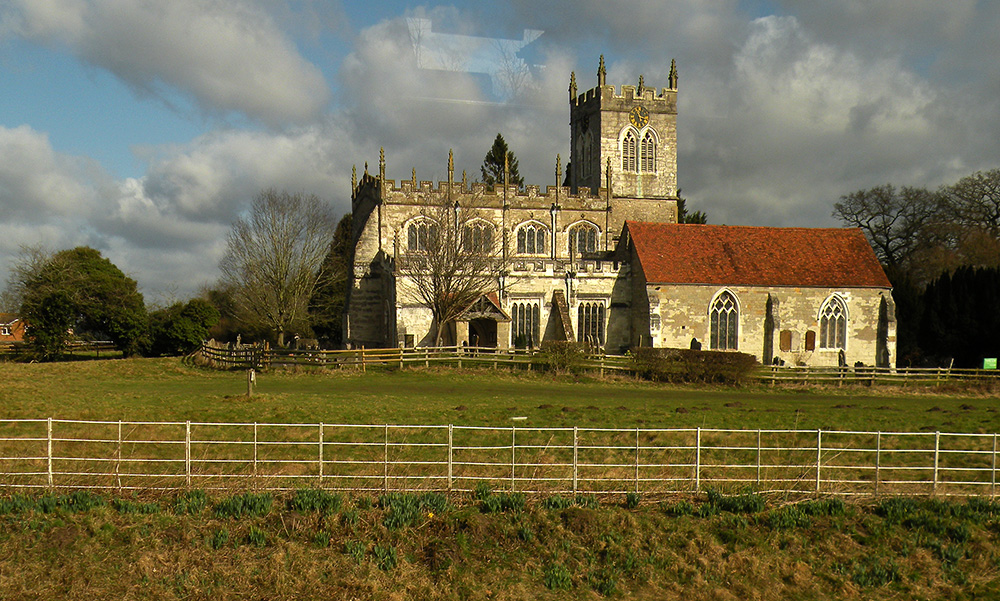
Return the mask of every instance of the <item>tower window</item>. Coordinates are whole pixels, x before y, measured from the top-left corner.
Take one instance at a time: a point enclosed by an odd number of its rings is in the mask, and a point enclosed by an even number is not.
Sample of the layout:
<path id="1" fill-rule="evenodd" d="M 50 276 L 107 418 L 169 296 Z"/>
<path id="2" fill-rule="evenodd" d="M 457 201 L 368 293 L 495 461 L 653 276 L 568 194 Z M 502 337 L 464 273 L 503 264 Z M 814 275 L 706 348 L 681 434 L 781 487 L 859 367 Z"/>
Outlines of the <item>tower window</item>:
<path id="1" fill-rule="evenodd" d="M 537 224 L 532 223 L 521 227 L 517 233 L 517 252 L 523 254 L 541 254 L 545 253 L 546 243 L 545 245 L 546 233 L 545 228 Z"/>
<path id="2" fill-rule="evenodd" d="M 843 302 L 838 296 L 833 296 L 825 303 L 820 312 L 820 348 L 833 349 L 846 349 L 847 312 Z"/>
<path id="3" fill-rule="evenodd" d="M 735 298 L 731 292 L 725 290 L 712 304 L 710 312 L 710 327 L 711 349 L 716 350 L 738 350 L 738 306 Z"/>
<path id="4" fill-rule="evenodd" d="M 629 171 L 634 172 L 638 170 L 637 161 L 637 138 L 635 132 L 630 129 L 626 133 L 622 143 L 622 167 L 623 171 Z"/>
<path id="5" fill-rule="evenodd" d="M 656 168 L 656 140 L 652 131 L 647 131 L 642 140 L 640 151 L 640 170 L 643 172 L 655 172 Z"/>

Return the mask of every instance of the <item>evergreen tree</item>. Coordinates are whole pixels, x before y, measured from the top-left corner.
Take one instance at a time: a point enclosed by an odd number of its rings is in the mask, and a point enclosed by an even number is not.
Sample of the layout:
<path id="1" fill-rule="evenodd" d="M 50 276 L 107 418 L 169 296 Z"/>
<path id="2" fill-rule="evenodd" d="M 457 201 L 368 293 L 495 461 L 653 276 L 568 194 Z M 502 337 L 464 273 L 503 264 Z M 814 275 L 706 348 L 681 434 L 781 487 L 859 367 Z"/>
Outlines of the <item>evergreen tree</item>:
<path id="1" fill-rule="evenodd" d="M 683 224 L 707 224 L 707 215 L 702 211 L 688 212 L 686 205 L 686 199 L 680 196 L 680 190 L 678 190 L 678 199 L 677 203 L 678 213 L 678 223 Z"/>
<path id="2" fill-rule="evenodd" d="M 508 182 L 519 187 L 523 186 L 523 180 L 518 171 L 518 160 L 509 149 L 502 135 L 498 133 L 492 147 L 485 157 L 481 168 L 482 180 L 491 190 L 498 184 L 502 185 L 504 180 L 504 158 L 506 155 L 508 162 Z"/>

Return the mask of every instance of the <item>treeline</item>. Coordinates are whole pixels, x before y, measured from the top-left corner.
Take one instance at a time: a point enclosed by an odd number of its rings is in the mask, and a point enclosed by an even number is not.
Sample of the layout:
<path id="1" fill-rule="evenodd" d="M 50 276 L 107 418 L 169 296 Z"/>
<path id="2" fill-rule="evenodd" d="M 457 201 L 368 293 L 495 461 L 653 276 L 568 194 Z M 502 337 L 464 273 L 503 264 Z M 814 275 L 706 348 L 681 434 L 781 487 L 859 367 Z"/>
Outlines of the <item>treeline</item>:
<path id="1" fill-rule="evenodd" d="M 71 341 L 111 341 L 124 356 L 156 356 L 185 354 L 197 348 L 207 338 L 228 341 L 284 343 L 285 336 L 319 339 L 322 346 L 334 348 L 342 343 L 342 314 L 350 259 L 351 217 L 349 213 L 334 227 L 332 217 L 309 223 L 312 238 L 305 242 L 319 249 L 316 264 L 300 264 L 298 273 L 275 274 L 276 281 L 244 280 L 223 277 L 216 285 L 203 288 L 196 297 L 161 307 L 147 307 L 135 281 L 94 248 L 82 247 L 51 253 L 36 249 L 25 249 L 13 268 L 2 300 L 3 308 L 18 315 L 27 324 L 25 343 L 32 359 L 57 360 L 65 354 Z M 297 211 L 301 197 L 265 191 L 260 197 L 286 210 Z M 248 260 L 259 266 L 268 255 L 276 266 L 289 259 L 262 252 Z M 297 291 L 299 297 L 279 293 L 282 281 Z M 280 248 L 295 246 L 295 235 L 282 238 Z M 247 301 L 258 297 L 273 305 L 258 307 Z M 272 222 L 289 221 L 287 217 Z"/>
<path id="2" fill-rule="evenodd" d="M 862 228 L 893 285 L 897 322 L 897 365 L 902 366 L 948 366 L 953 360 L 956 367 L 982 367 L 982 358 L 1000 355 L 1000 322 L 996 314 L 1000 295 L 1000 168 L 972 174 L 951 185 L 934 190 L 915 187 L 880 186 L 846 195 L 835 206 L 834 215 L 847 225 Z"/>

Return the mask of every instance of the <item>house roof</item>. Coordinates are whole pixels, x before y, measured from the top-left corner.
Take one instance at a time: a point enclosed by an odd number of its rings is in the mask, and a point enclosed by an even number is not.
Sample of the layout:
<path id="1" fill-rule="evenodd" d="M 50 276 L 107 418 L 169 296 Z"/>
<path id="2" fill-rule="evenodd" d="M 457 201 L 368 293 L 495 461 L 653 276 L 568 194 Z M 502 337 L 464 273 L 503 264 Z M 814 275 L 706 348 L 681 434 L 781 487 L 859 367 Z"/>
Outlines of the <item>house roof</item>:
<path id="1" fill-rule="evenodd" d="M 891 288 L 890 284 L 869 243 L 859 229 L 833 228 L 790 228 L 652 223 L 628 221 L 625 226 L 633 242 L 647 282 L 656 283 L 812 287 L 862 287 Z"/>
<path id="2" fill-rule="evenodd" d="M 0 325 L 11 325 L 16 322 L 20 319 L 18 315 L 10 313 L 0 313 Z"/>

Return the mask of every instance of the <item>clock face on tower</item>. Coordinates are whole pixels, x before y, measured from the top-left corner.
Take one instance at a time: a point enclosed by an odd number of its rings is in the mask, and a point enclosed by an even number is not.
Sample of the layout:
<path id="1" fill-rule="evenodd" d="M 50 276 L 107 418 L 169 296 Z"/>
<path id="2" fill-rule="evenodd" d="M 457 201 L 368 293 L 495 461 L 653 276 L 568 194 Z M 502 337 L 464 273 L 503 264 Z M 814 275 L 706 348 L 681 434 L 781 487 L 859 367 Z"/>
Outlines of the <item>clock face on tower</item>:
<path id="1" fill-rule="evenodd" d="M 629 113 L 629 120 L 631 124 L 637 128 L 645 127 L 649 122 L 649 112 L 644 106 L 635 106 Z"/>

